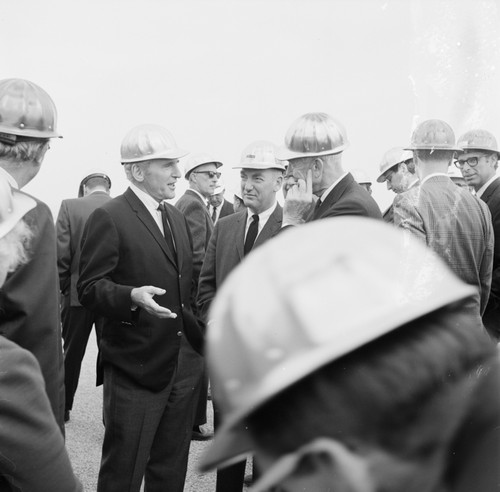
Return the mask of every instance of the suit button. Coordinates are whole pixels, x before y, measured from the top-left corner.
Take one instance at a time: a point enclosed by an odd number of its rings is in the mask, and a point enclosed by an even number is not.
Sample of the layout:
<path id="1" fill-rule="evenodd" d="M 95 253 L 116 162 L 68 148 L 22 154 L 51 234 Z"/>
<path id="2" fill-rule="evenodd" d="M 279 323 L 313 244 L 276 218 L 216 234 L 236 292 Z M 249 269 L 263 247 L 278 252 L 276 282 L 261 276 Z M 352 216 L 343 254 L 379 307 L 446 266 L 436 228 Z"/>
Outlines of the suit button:
<path id="1" fill-rule="evenodd" d="M 181 308 L 184 308 L 184 303 L 182 303 L 181 306 Z"/>
<path id="2" fill-rule="evenodd" d="M 178 331 L 177 334 L 177 336 L 181 337 L 182 336 L 182 332 L 180 331 Z"/>
<path id="3" fill-rule="evenodd" d="M 180 273 L 178 277 L 180 280 L 182 277 Z"/>

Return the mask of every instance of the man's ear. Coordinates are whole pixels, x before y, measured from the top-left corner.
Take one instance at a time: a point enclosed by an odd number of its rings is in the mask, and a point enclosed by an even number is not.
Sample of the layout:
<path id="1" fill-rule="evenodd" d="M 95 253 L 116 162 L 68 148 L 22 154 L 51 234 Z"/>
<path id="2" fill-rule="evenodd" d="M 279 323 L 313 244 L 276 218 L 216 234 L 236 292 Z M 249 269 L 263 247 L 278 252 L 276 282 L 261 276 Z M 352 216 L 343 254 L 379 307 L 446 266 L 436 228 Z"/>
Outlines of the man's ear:
<path id="1" fill-rule="evenodd" d="M 304 490 L 315 490 L 319 491 L 333 490 L 337 492 L 374 492 L 375 488 L 368 469 L 368 461 L 360 455 L 348 449 L 344 444 L 329 438 L 319 438 L 293 452 L 277 459 L 263 474 L 253 487 L 251 492 L 262 492 L 279 485 L 286 486 L 286 483 L 304 484 Z"/>
<path id="2" fill-rule="evenodd" d="M 406 163 L 404 162 L 402 162 L 398 164 L 398 171 L 402 171 L 403 174 L 407 174 L 408 172 L 408 167 Z"/>
<path id="3" fill-rule="evenodd" d="M 324 161 L 320 157 L 316 157 L 313 161 L 311 168 L 313 178 L 319 178 L 323 175 Z"/>
<path id="4" fill-rule="evenodd" d="M 133 163 L 130 169 L 132 175 L 135 181 L 140 182 L 144 181 L 144 171 L 143 166 L 140 165 L 136 163 Z"/>

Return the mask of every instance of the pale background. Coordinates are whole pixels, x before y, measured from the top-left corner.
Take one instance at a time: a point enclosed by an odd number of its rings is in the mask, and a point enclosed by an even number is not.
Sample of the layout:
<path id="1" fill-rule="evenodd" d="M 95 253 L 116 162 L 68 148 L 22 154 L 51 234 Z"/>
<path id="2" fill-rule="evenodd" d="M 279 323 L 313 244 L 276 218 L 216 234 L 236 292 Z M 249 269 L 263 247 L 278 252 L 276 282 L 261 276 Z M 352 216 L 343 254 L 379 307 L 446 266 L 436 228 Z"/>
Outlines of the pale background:
<path id="1" fill-rule="evenodd" d="M 112 195 L 123 192 L 127 184 L 118 158 L 121 139 L 130 128 L 140 123 L 159 123 L 171 131 L 180 146 L 192 151 L 207 151 L 224 162 L 223 177 L 229 190 L 237 186 L 238 172 L 231 169 L 248 143 L 263 138 L 281 145 L 288 126 L 301 114 L 313 111 L 326 111 L 344 123 L 351 145 L 344 155 L 345 168 L 361 168 L 375 179 L 381 155 L 391 146 L 408 144 L 415 123 L 432 117 L 447 120 L 458 135 L 474 127 L 484 127 L 500 137 L 500 33 L 499 2 L 494 0 L 92 0 L 3 0 L 0 12 L 0 36 L 2 49 L 0 78 L 22 77 L 41 85 L 53 98 L 59 110 L 58 130 L 65 138 L 53 142 L 39 174 L 25 189 L 48 203 L 56 216 L 61 199 L 76 196 L 79 181 L 91 171 L 107 172 L 113 181 Z M 395 196 L 382 185 L 374 183 L 374 196 L 383 209 Z M 183 179 L 178 186 L 177 198 L 187 186 Z"/>

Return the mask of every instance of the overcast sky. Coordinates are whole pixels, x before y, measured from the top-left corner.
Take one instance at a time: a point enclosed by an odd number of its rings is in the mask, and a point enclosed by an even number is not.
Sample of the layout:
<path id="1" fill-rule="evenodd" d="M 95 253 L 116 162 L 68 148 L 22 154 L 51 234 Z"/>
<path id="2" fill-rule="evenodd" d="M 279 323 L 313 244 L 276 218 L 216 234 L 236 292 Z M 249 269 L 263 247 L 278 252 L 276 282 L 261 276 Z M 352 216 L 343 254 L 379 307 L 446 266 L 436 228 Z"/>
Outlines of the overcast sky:
<path id="1" fill-rule="evenodd" d="M 474 127 L 484 127 L 500 137 L 500 22 L 496 0 L 159 0 L 100 0 L 74 1 L 3 0 L 0 12 L 0 38 L 2 42 L 2 78 L 19 77 L 29 79 L 43 87 L 55 101 L 59 113 L 58 130 L 65 138 L 53 142 L 39 174 L 25 189 L 48 203 L 56 215 L 61 199 L 75 196 L 81 179 L 90 172 L 99 170 L 109 174 L 113 182 L 112 195 L 123 192 L 127 184 L 118 158 L 121 139 L 131 127 L 141 123 L 159 123 L 171 131 L 180 146 L 194 152 L 205 151 L 224 161 L 223 176 L 229 189 L 238 184 L 238 171 L 232 170 L 244 147 L 253 140 L 265 139 L 281 145 L 288 126 L 304 112 L 326 111 L 344 123 L 351 144 L 344 154 L 345 168 L 361 168 L 375 179 L 382 154 L 390 147 L 408 144 L 414 124 L 431 117 L 447 120 L 458 135 Z M 394 198 L 382 185 L 374 184 L 374 195 L 383 209 Z M 187 184 L 181 182 L 177 191 L 180 197 Z"/>

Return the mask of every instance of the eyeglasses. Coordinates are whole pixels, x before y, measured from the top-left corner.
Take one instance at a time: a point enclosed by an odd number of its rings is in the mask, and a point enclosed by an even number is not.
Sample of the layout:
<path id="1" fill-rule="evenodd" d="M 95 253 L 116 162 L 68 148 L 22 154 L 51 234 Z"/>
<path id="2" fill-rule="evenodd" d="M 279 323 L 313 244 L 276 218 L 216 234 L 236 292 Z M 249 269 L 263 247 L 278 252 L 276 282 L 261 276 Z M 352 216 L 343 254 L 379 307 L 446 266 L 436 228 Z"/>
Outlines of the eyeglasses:
<path id="1" fill-rule="evenodd" d="M 462 169 L 466 162 L 470 167 L 476 167 L 478 163 L 479 159 L 479 157 L 470 157 L 466 159 L 457 159 L 454 164 L 457 168 Z"/>
<path id="2" fill-rule="evenodd" d="M 221 174 L 220 172 L 210 171 L 193 171 L 193 174 L 205 174 L 207 175 L 209 179 L 213 179 L 215 176 L 218 180 L 221 176 Z"/>

